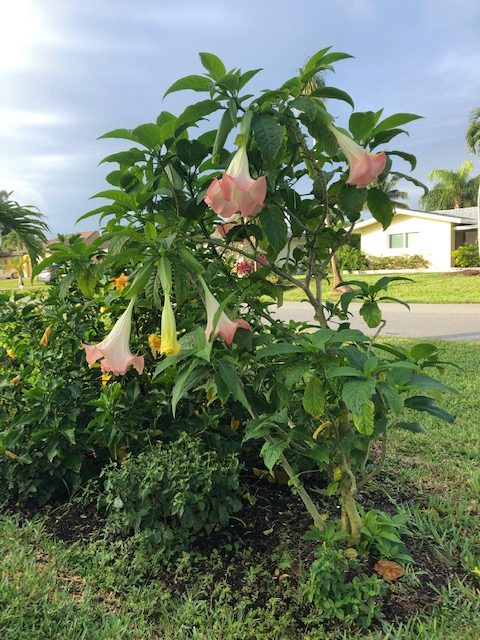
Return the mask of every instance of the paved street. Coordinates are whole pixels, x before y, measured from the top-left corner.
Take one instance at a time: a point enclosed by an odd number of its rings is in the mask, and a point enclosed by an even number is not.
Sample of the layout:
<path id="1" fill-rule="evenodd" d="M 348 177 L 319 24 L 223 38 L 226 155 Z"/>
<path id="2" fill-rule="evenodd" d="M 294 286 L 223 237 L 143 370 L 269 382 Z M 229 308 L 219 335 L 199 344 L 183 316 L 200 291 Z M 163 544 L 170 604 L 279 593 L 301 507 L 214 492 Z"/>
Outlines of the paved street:
<path id="1" fill-rule="evenodd" d="M 480 304 L 412 304 L 409 311 L 401 305 L 388 303 L 381 305 L 383 317 L 386 321 L 386 325 L 382 332 L 384 336 L 423 338 L 435 338 L 447 340 L 480 341 Z M 278 311 L 278 317 L 285 320 L 313 321 L 313 314 L 309 304 L 298 302 L 286 302 Z M 349 307 L 353 314 L 352 327 L 360 329 L 367 333 L 372 333 L 376 331 L 368 328 L 358 313 L 361 304 L 354 303 Z"/>

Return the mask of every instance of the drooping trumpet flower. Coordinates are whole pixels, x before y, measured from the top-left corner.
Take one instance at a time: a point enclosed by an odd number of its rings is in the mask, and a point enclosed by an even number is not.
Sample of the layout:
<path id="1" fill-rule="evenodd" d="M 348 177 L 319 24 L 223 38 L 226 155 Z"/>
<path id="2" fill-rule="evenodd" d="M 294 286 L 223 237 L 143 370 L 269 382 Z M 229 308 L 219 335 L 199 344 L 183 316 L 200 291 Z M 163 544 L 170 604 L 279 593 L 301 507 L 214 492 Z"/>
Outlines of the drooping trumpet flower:
<path id="1" fill-rule="evenodd" d="M 370 153 L 360 146 L 352 139 L 338 130 L 332 124 L 328 127 L 335 137 L 350 166 L 350 171 L 347 184 L 361 188 L 366 187 L 370 184 L 383 172 L 386 162 L 386 155 L 384 152 L 374 153 Z"/>
<path id="2" fill-rule="evenodd" d="M 198 276 L 204 292 L 205 304 L 207 315 L 207 325 L 204 333 L 208 342 L 213 330 L 214 336 L 221 335 L 229 347 L 233 341 L 236 332 L 238 328 L 251 330 L 250 324 L 246 321 L 242 319 L 230 320 L 224 312 L 221 313 L 214 328 L 214 320 L 220 305 L 209 289 L 201 276 Z"/>
<path id="3" fill-rule="evenodd" d="M 130 366 L 133 366 L 140 375 L 143 371 L 144 367 L 144 356 L 134 356 L 130 350 L 129 343 L 131 328 L 131 322 L 134 299 L 132 299 L 127 308 L 117 321 L 112 329 L 105 339 L 101 342 L 93 345 L 81 344 L 85 351 L 87 363 L 91 368 L 97 360 L 101 359 L 100 365 L 103 372 L 111 372 L 115 375 L 124 375 Z"/>

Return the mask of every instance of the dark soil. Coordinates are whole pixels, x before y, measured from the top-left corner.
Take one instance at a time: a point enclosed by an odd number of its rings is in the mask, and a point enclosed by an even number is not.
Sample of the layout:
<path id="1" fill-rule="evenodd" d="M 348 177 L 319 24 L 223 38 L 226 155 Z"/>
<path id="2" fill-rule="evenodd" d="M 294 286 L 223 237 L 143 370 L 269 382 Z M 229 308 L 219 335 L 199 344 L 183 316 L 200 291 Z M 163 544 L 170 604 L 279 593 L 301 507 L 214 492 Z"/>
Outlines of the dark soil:
<path id="1" fill-rule="evenodd" d="M 311 528 L 311 522 L 300 499 L 286 486 L 270 482 L 265 478 L 252 475 L 243 477 L 245 485 L 245 508 L 231 519 L 228 527 L 197 540 L 192 549 L 192 569 L 183 575 L 175 569 L 169 570 L 158 569 L 145 576 L 145 581 L 160 580 L 174 593 L 183 593 L 186 588 L 195 584 L 197 575 L 212 575 L 212 589 L 220 582 L 229 586 L 232 592 L 249 598 L 253 607 L 264 607 L 275 589 L 295 614 L 299 631 L 304 628 L 303 620 L 309 611 L 309 607 L 300 607 L 293 599 L 300 569 L 307 567 L 314 560 L 317 543 L 304 540 L 303 535 Z M 391 622 L 405 621 L 420 612 L 427 612 L 440 601 L 434 587 L 442 587 L 457 576 L 466 577 L 459 565 L 451 566 L 442 563 L 428 547 L 414 547 L 409 549 L 415 560 L 415 570 L 420 573 L 421 586 L 411 587 L 401 579 L 389 585 L 381 607 L 385 620 Z M 64 507 L 53 510 L 47 507 L 40 511 L 32 505 L 21 505 L 20 520 L 40 515 L 44 518 L 46 530 L 55 538 L 68 544 L 78 541 L 92 541 L 102 534 L 103 519 L 93 505 L 79 509 Z M 414 486 L 404 485 L 400 494 L 393 478 L 384 475 L 377 485 L 361 493 L 360 500 L 365 509 L 379 509 L 392 514 L 396 511 L 386 494 L 394 495 L 396 503 L 422 505 L 428 503 Z M 313 494 L 322 512 L 333 518 L 338 517 L 338 507 L 334 498 L 329 499 Z M 371 557 L 360 565 L 360 574 L 371 575 L 377 558 Z M 282 553 L 288 557 L 287 567 L 282 565 Z M 19 504 L 13 510 L 19 514 Z"/>

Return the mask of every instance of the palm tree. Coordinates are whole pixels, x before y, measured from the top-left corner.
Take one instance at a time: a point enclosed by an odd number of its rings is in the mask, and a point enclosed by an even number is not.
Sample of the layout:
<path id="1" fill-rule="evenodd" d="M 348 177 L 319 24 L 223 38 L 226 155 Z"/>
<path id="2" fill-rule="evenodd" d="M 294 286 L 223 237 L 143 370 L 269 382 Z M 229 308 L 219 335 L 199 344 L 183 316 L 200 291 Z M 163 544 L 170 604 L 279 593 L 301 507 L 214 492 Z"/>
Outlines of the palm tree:
<path id="1" fill-rule="evenodd" d="M 42 255 L 46 237 L 45 233 L 50 230 L 46 222 L 45 222 L 41 213 L 33 207 L 29 206 L 22 206 L 17 202 L 10 199 L 11 194 L 3 190 L 0 193 L 0 249 L 2 245 L 2 237 L 12 232 L 16 233 L 20 243 L 24 246 L 30 257 L 32 264 L 36 263 Z"/>
<path id="2" fill-rule="evenodd" d="M 402 201 L 408 200 L 409 196 L 408 192 L 402 191 L 397 188 L 397 185 L 400 178 L 393 176 L 392 177 L 380 179 L 380 177 L 377 181 L 377 186 L 388 196 L 392 203 L 396 208 L 400 208 L 409 209 L 409 205 Z"/>
<path id="3" fill-rule="evenodd" d="M 476 204 L 477 197 L 476 196 L 479 184 L 480 177 L 471 178 L 470 175 L 473 170 L 473 163 L 470 161 L 465 161 L 460 166 L 458 171 L 439 169 L 431 171 L 428 177 L 430 181 L 436 180 L 437 182 L 431 190 L 421 198 L 420 203 L 428 210 L 440 210 L 473 206 Z"/>
<path id="4" fill-rule="evenodd" d="M 470 115 L 470 121 L 466 133 L 466 139 L 467 147 L 472 154 L 480 155 L 480 107 L 475 108 Z M 477 194 L 477 242 L 480 255 L 480 184 L 479 182 Z"/>

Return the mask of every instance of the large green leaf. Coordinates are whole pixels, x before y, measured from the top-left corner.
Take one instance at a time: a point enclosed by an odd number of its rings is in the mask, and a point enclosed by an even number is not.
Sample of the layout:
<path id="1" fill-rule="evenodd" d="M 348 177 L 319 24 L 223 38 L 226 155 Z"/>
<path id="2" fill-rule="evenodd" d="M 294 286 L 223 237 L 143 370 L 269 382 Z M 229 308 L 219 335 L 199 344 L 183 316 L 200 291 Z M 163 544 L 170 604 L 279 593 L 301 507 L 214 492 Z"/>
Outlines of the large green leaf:
<path id="1" fill-rule="evenodd" d="M 219 102 L 212 100 L 204 100 L 188 106 L 178 118 L 175 123 L 175 128 L 178 129 L 184 125 L 192 125 L 205 116 L 219 109 L 221 106 Z"/>
<path id="2" fill-rule="evenodd" d="M 249 409 L 249 404 L 244 392 L 240 378 L 236 370 L 230 363 L 224 361 L 220 361 L 215 364 L 216 374 L 216 381 L 217 387 L 225 386 L 229 393 L 235 399 L 241 403 L 245 408 Z"/>
<path id="3" fill-rule="evenodd" d="M 380 116 L 381 112 L 366 111 L 368 112 L 356 112 L 351 114 L 349 121 L 349 129 L 355 139 L 362 141 L 370 136 Z"/>
<path id="4" fill-rule="evenodd" d="M 288 445 L 288 440 L 284 439 L 277 439 L 265 442 L 261 449 L 260 453 L 264 461 L 266 467 L 271 471 L 277 463 L 281 457 Z"/>
<path id="5" fill-rule="evenodd" d="M 256 143 L 263 159 L 267 161 L 272 159 L 279 151 L 282 145 L 283 137 L 283 129 L 271 115 L 261 115 L 253 117 L 251 125 Z"/>
<path id="6" fill-rule="evenodd" d="M 164 140 L 162 129 L 156 123 L 145 123 L 135 128 L 132 132 L 132 136 L 147 148 L 154 148 L 160 146 Z"/>
<path id="7" fill-rule="evenodd" d="M 378 305 L 375 301 L 365 301 L 360 309 L 360 314 L 365 321 L 368 327 L 373 328 L 377 327 L 381 323 L 382 319 L 382 314 L 380 309 Z"/>
<path id="8" fill-rule="evenodd" d="M 355 222 L 360 216 L 366 201 L 368 193 L 366 189 L 359 189 L 353 186 L 345 184 L 342 184 L 339 191 L 338 198 L 338 205 L 346 215 L 351 222 Z"/>
<path id="9" fill-rule="evenodd" d="M 225 66 L 219 57 L 214 54 L 206 52 L 200 52 L 199 54 L 202 64 L 207 71 L 214 80 L 221 80 L 226 74 L 226 70 Z"/>
<path id="10" fill-rule="evenodd" d="M 451 423 L 455 421 L 455 416 L 437 405 L 434 399 L 427 396 L 413 396 L 405 400 L 405 406 L 414 410 L 428 413 L 440 419 Z"/>
<path id="11" fill-rule="evenodd" d="M 286 245 L 288 240 L 288 228 L 284 218 L 283 212 L 279 208 L 268 206 L 264 208 L 259 217 L 263 229 L 269 246 L 268 250 L 269 258 L 273 260 Z"/>
<path id="12" fill-rule="evenodd" d="M 320 379 L 316 375 L 309 378 L 305 387 L 302 403 L 305 411 L 314 417 L 319 418 L 324 414 L 325 406 L 325 392 L 324 387 Z"/>
<path id="13" fill-rule="evenodd" d="M 374 134 L 396 128 L 414 120 L 422 118 L 422 116 L 406 113 L 397 113 L 382 120 L 375 128 L 373 132 Z"/>
<path id="14" fill-rule="evenodd" d="M 360 407 L 358 412 L 353 413 L 353 419 L 354 425 L 358 432 L 366 436 L 372 435 L 374 430 L 374 405 L 371 400 L 367 400 Z"/>
<path id="15" fill-rule="evenodd" d="M 115 153 L 108 156 L 103 159 L 100 164 L 107 162 L 109 163 L 116 162 L 121 165 L 131 166 L 137 162 L 145 160 L 145 152 L 137 148 L 132 148 L 132 149 Z"/>
<path id="16" fill-rule="evenodd" d="M 344 91 L 334 87 L 329 87 L 325 86 L 314 90 L 310 95 L 321 98 L 329 98 L 341 100 L 346 102 L 354 108 L 354 104 L 353 100 L 349 94 Z"/>
<path id="17" fill-rule="evenodd" d="M 208 78 L 198 75 L 190 75 L 182 78 L 173 83 L 167 90 L 164 95 L 164 97 L 173 92 L 184 90 L 191 90 L 199 92 L 205 92 L 209 91 L 212 85 L 212 81 Z"/>
<path id="18" fill-rule="evenodd" d="M 295 345 L 288 343 L 275 343 L 259 350 L 256 355 L 257 360 L 267 357 L 278 355 L 290 354 L 297 353 L 306 353 L 306 348 L 300 345 Z"/>
<path id="19" fill-rule="evenodd" d="M 389 226 L 393 218 L 394 212 L 394 208 L 392 203 L 386 194 L 378 188 L 370 188 L 368 191 L 367 201 L 368 207 L 374 218 L 381 223 L 384 230 Z"/>
<path id="20" fill-rule="evenodd" d="M 195 140 L 191 141 L 184 139 L 180 139 L 176 145 L 176 152 L 181 161 L 185 163 L 189 167 L 195 166 L 201 163 L 208 153 L 208 149 L 202 144 Z"/>
<path id="21" fill-rule="evenodd" d="M 355 380 L 346 382 L 343 386 L 342 393 L 342 398 L 348 409 L 354 413 L 360 414 L 364 403 L 370 400 L 375 391 L 376 381 L 373 379 L 369 379 L 365 380 Z"/>

